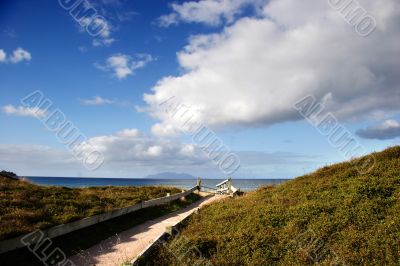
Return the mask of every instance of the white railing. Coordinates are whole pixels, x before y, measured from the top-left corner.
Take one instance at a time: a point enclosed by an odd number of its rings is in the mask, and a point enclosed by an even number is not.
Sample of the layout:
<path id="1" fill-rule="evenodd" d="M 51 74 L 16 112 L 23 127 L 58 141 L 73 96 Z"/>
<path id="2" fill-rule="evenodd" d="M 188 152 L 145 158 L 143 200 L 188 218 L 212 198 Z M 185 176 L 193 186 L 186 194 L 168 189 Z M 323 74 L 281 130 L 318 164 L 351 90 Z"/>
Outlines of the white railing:
<path id="1" fill-rule="evenodd" d="M 235 193 L 239 190 L 233 186 L 231 186 L 232 193 Z"/>
<path id="2" fill-rule="evenodd" d="M 225 180 L 216 185 L 217 189 L 217 194 L 230 194 L 232 191 L 232 183 L 231 178 L 229 178 Z"/>

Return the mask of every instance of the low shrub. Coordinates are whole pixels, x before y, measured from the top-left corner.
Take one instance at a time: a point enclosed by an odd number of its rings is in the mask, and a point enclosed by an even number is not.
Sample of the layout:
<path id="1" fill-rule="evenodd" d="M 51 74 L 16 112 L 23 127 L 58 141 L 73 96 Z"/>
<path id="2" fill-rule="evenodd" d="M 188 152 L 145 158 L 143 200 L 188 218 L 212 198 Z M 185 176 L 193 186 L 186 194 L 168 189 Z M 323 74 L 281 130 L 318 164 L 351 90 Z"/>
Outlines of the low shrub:
<path id="1" fill-rule="evenodd" d="M 188 225 L 179 236 L 165 246 L 161 246 L 144 265 L 182 265 L 182 260 L 194 265 L 201 260 L 205 266 L 204 260 L 215 265 L 390 265 L 400 265 L 400 147 L 396 146 L 381 152 L 372 154 L 376 159 L 376 166 L 368 174 L 360 174 L 351 163 L 346 162 L 324 167 L 311 174 L 302 176 L 275 187 L 265 187 L 239 198 L 227 200 L 204 207 L 189 221 Z M 186 257 L 173 256 L 181 251 L 173 244 L 181 240 L 185 238 L 188 242 L 187 247 L 196 247 L 201 252 L 201 256 L 196 252 L 188 252 Z"/>

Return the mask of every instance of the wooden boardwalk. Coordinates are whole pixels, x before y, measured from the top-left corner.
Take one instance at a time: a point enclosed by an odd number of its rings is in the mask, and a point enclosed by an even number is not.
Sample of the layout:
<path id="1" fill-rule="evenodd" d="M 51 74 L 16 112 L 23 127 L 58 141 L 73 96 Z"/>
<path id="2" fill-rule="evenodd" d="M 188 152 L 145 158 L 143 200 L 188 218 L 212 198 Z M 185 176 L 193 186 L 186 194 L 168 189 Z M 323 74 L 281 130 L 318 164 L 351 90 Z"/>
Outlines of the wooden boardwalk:
<path id="1" fill-rule="evenodd" d="M 122 263 L 130 261 L 142 252 L 149 244 L 153 243 L 158 236 L 164 232 L 167 226 L 175 225 L 186 217 L 190 215 L 197 209 L 216 200 L 222 199 L 227 196 L 216 196 L 218 195 L 204 198 L 179 211 L 151 220 L 127 230 L 107 239 L 88 249 L 70 258 L 77 266 L 83 265 L 110 266 L 121 265 Z"/>

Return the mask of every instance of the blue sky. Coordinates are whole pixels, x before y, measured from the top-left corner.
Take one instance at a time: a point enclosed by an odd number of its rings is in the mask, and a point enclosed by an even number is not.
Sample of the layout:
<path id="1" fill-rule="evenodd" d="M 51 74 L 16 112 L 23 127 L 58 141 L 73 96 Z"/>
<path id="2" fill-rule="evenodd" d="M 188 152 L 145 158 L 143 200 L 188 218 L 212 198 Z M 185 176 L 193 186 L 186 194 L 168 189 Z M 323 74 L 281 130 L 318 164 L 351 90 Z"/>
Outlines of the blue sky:
<path id="1" fill-rule="evenodd" d="M 264 1 L 260 0 L 158 1 L 146 1 L 100 0 L 87 2 L 104 20 L 107 30 L 97 37 L 93 37 L 56 1 L 45 0 L 35 3 L 27 0 L 1 1 L 0 8 L 0 123 L 0 168 L 26 175 L 117 177 L 141 177 L 163 171 L 181 172 L 208 177 L 221 177 L 225 175 L 192 140 L 190 136 L 180 133 L 177 121 L 158 110 L 158 105 L 170 97 L 176 97 L 198 115 L 198 120 L 217 135 L 229 150 L 240 158 L 240 168 L 232 175 L 237 178 L 291 178 L 331 163 L 347 159 L 322 135 L 293 108 L 295 101 L 310 94 L 323 104 L 367 151 L 376 151 L 398 143 L 400 133 L 399 112 L 399 49 L 398 2 L 386 0 L 377 6 L 366 0 L 359 3 L 379 22 L 370 36 L 362 37 L 328 4 L 309 1 L 313 8 L 302 8 L 296 12 L 298 3 L 292 0 Z M 21 106 L 21 99 L 35 90 L 40 90 L 88 138 L 87 142 L 104 154 L 104 164 L 93 172 L 85 168 L 28 107 Z M 393 11 L 381 12 L 389 6 L 394 6 Z"/>

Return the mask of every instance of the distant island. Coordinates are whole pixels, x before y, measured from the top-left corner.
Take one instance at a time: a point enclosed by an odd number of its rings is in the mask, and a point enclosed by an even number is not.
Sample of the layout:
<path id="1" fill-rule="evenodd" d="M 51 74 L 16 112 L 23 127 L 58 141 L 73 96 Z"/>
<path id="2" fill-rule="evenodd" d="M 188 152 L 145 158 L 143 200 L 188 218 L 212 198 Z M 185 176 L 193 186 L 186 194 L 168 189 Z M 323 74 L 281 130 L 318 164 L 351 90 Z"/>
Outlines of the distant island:
<path id="1" fill-rule="evenodd" d="M 156 174 L 146 176 L 145 178 L 148 179 L 196 179 L 196 177 L 192 175 L 184 173 L 165 172 L 164 172 Z"/>

